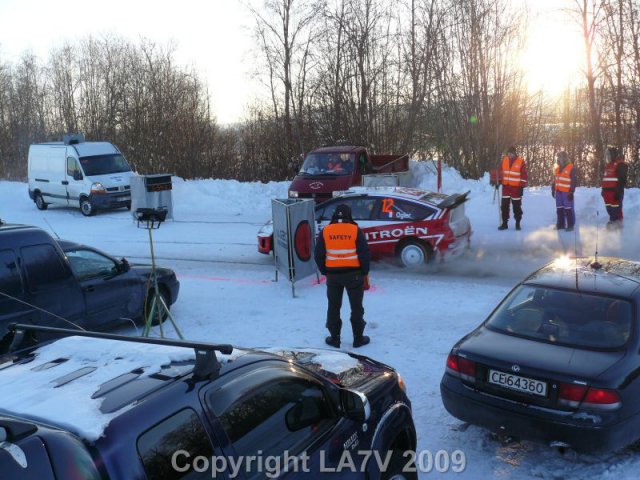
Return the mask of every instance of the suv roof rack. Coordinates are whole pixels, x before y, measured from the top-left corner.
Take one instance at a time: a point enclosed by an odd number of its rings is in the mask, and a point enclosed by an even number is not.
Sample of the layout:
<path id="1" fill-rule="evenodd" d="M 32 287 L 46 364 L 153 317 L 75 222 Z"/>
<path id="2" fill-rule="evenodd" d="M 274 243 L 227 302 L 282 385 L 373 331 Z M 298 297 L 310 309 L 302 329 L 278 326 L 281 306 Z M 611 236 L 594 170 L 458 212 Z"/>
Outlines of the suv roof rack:
<path id="1" fill-rule="evenodd" d="M 233 346 L 229 344 L 219 344 L 159 338 L 139 337 L 134 337 L 123 335 L 89 331 L 83 330 L 76 330 L 36 325 L 18 324 L 13 323 L 8 326 L 8 330 L 16 334 L 27 331 L 49 333 L 62 336 L 77 336 L 110 340 L 178 347 L 193 348 L 195 352 L 195 365 L 193 371 L 193 376 L 197 379 L 213 378 L 217 375 L 221 367 L 220 363 L 215 352 L 218 351 L 223 354 L 230 355 L 233 351 Z"/>

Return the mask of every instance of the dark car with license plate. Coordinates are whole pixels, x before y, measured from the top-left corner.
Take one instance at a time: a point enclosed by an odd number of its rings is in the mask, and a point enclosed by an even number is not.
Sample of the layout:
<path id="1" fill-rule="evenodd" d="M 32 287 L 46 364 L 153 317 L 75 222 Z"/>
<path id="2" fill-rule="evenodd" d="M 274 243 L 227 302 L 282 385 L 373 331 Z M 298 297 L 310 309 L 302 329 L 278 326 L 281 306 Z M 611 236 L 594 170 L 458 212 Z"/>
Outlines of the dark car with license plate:
<path id="1" fill-rule="evenodd" d="M 616 258 L 562 258 L 535 272 L 514 288 L 482 324 L 455 344 L 448 357 L 441 385 L 442 402 L 449 413 L 463 421 L 513 436 L 590 453 L 618 450 L 640 439 L 640 337 L 639 333 L 640 263 Z"/>
<path id="2" fill-rule="evenodd" d="M 319 478 L 327 474 L 336 479 L 418 479 L 410 461 L 415 457 L 416 437 L 411 408 L 402 379 L 394 369 L 367 357 L 334 350 L 273 348 L 268 350 L 243 349 L 225 345 L 147 338 L 16 325 L 11 332 L 66 336 L 58 340 L 0 357 L 0 477 L 4 480 L 104 479 L 117 480 L 144 479 L 156 480 L 220 478 Z"/>
<path id="3" fill-rule="evenodd" d="M 0 339 L 6 334 L 8 324 L 15 322 L 64 327 L 70 326 L 66 320 L 84 328 L 104 330 L 121 323 L 123 319 L 142 319 L 156 293 L 149 281 L 151 267 L 147 265 L 131 265 L 126 260 L 114 258 L 94 248 L 67 241 L 57 241 L 42 229 L 32 226 L 0 223 Z M 157 268 L 156 272 L 160 293 L 168 306 L 176 302 L 179 292 L 179 283 L 174 272 L 165 268 Z M 0 352 L 7 343 L 0 341 Z"/>

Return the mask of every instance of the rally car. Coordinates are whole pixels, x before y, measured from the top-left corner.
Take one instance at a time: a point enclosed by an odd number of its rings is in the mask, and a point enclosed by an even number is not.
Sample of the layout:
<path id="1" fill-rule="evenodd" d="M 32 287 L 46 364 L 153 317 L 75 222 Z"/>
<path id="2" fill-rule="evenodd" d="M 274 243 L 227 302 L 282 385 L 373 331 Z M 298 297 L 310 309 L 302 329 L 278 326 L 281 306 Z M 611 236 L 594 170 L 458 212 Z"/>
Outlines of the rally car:
<path id="1" fill-rule="evenodd" d="M 448 195 L 411 188 L 399 187 L 354 187 L 349 190 L 334 194 L 334 198 L 315 207 L 315 216 L 317 225 L 316 234 L 329 223 L 337 205 L 346 204 L 350 206 L 353 218 L 366 235 L 373 259 L 394 258 L 404 267 L 416 267 L 435 260 L 458 255 L 469 247 L 472 228 L 463 208 L 469 193 Z M 258 252 L 269 255 L 273 247 L 272 223 L 268 222 L 258 232 Z"/>

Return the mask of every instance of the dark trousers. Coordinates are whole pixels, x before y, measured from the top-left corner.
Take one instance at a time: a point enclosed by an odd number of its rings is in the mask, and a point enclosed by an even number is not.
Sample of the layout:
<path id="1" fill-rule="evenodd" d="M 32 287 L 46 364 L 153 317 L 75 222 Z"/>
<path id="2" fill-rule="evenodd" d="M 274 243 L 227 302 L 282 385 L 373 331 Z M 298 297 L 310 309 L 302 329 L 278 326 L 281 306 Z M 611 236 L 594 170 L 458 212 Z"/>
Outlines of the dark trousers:
<path id="1" fill-rule="evenodd" d="M 522 199 L 517 199 L 517 200 L 507 196 L 503 196 L 501 200 L 501 208 L 502 222 L 506 224 L 508 222 L 510 214 L 510 203 L 512 204 L 513 208 L 514 217 L 517 222 L 521 220 L 523 212 L 522 209 Z"/>
<path id="2" fill-rule="evenodd" d="M 350 319 L 354 338 L 362 336 L 366 323 L 363 318 L 364 314 L 363 302 L 364 288 L 364 276 L 359 272 L 349 272 L 345 273 L 327 274 L 327 296 L 328 300 L 327 319 L 326 326 L 332 336 L 340 336 L 342 325 L 342 321 L 340 315 L 344 290 L 346 289 L 351 309 L 351 315 Z"/>

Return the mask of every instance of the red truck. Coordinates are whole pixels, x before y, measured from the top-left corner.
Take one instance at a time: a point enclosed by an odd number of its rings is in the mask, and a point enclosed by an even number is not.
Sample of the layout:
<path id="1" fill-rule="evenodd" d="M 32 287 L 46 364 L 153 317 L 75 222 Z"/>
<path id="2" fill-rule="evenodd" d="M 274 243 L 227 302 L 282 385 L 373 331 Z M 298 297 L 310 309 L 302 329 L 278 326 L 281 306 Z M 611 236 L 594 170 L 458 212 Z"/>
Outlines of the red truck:
<path id="1" fill-rule="evenodd" d="M 411 186 L 411 176 L 409 170 L 409 158 L 407 154 L 401 155 L 371 155 L 364 146 L 323 146 L 308 153 L 298 173 L 290 185 L 288 194 L 289 198 L 314 198 L 317 204 L 332 198 L 333 192 L 347 190 L 352 186 Z"/>

